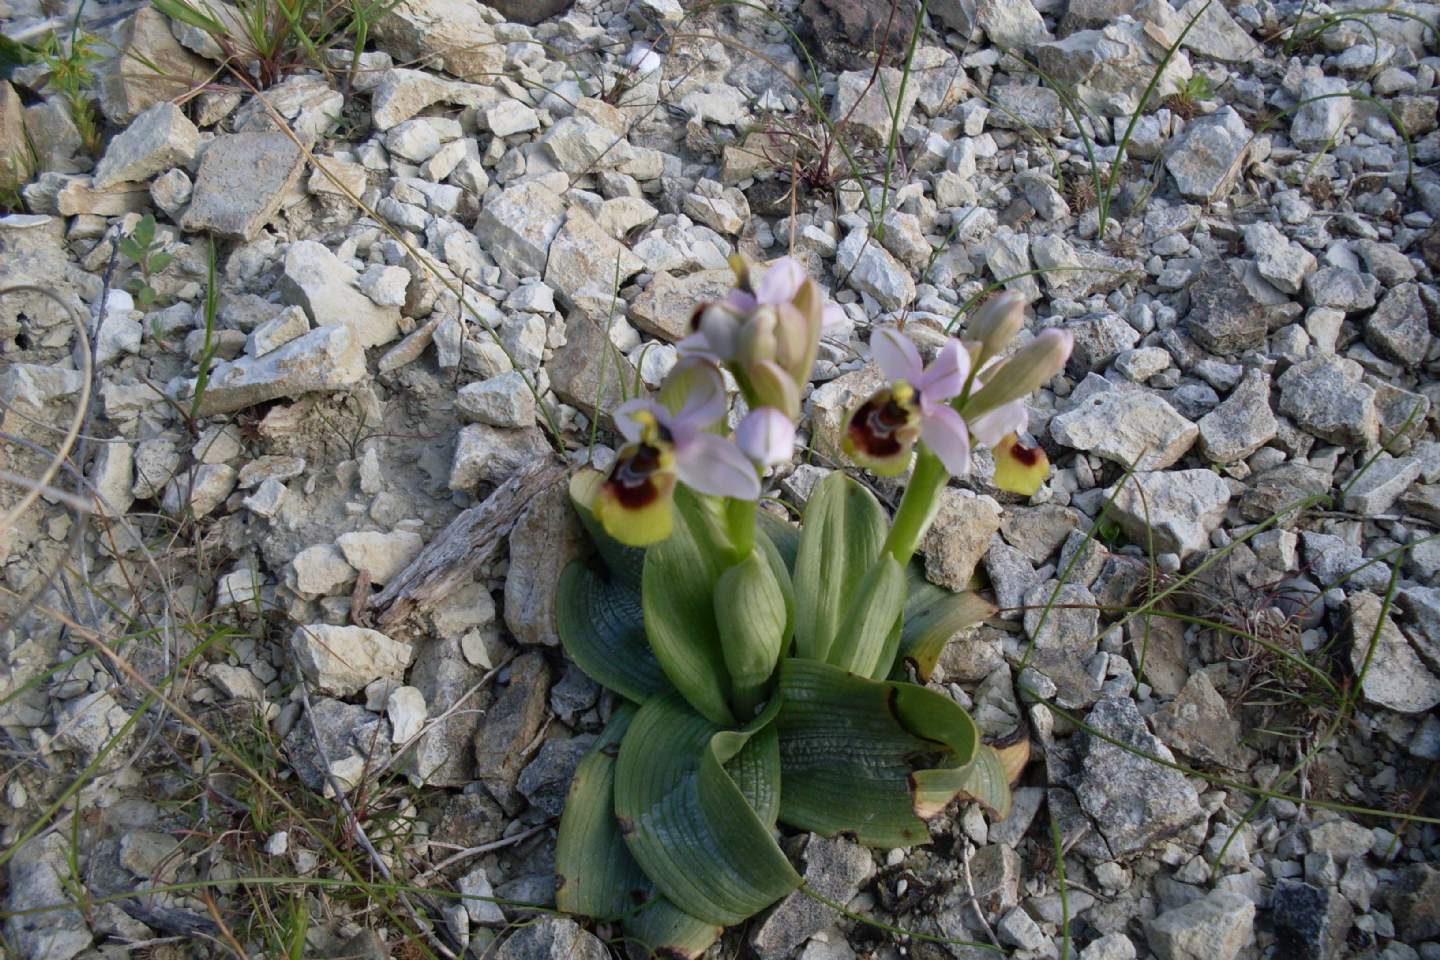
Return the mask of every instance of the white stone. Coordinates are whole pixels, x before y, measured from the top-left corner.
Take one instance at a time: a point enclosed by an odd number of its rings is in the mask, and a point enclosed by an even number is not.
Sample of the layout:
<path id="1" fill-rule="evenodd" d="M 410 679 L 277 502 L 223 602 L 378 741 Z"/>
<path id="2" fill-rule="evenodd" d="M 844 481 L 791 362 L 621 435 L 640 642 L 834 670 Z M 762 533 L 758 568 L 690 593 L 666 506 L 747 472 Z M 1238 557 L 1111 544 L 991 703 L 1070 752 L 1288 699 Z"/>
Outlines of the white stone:
<path id="1" fill-rule="evenodd" d="M 372 583 L 383 584 L 389 582 L 409 564 L 424 546 L 424 539 L 414 532 L 400 530 L 387 533 L 371 531 L 345 533 L 336 538 L 336 543 L 350 567 L 368 572 Z"/>
<path id="2" fill-rule="evenodd" d="M 367 376 L 364 352 L 348 326 L 322 326 L 260 357 L 244 357 L 216 366 L 200 400 L 198 414 L 204 416 L 233 411 L 271 400 L 299 396 L 307 392 L 335 390 L 356 384 Z"/>
<path id="3" fill-rule="evenodd" d="M 366 348 L 390 342 L 399 336 L 399 310 L 394 306 L 380 306 L 356 288 L 356 273 L 320 243 L 309 239 L 290 244 L 285 256 L 284 272 L 279 282 L 279 289 L 286 302 L 301 306 L 317 327 L 344 325 L 353 331 L 361 347 Z"/>
<path id="4" fill-rule="evenodd" d="M 1171 552 L 1182 556 L 1209 548 L 1209 534 L 1221 525 L 1230 497 L 1230 489 L 1224 479 L 1211 470 L 1194 469 L 1174 472 L 1157 471 L 1136 473 L 1122 481 L 1124 489 L 1110 488 L 1106 497 L 1113 497 L 1112 507 L 1113 515 L 1131 541 L 1153 551 L 1155 555 Z"/>
<path id="5" fill-rule="evenodd" d="M 1199 434 L 1198 428 L 1158 395 L 1145 390 L 1111 389 L 1092 394 L 1079 402 L 1075 408 L 1053 418 L 1050 423 L 1051 434 L 1059 442 L 1072 448 L 1087 451 L 1141 471 L 1162 470 L 1176 463 L 1192 446 Z"/>
<path id="6" fill-rule="evenodd" d="M 482 115 L 489 130 L 497 137 L 505 137 L 538 129 L 541 124 L 536 111 L 531 107 L 513 99 L 506 98 L 487 108 Z"/>
<path id="7" fill-rule="evenodd" d="M 298 627 L 292 635 L 291 644 L 302 672 L 322 692 L 333 696 L 344 697 L 356 693 L 373 680 L 384 677 L 399 679 L 412 658 L 413 650 L 409 644 L 394 640 L 377 631 L 355 626 L 340 626 L 319 623 Z"/>
<path id="8" fill-rule="evenodd" d="M 95 169 L 94 188 L 103 189 L 125 181 L 143 181 L 170 168 L 187 164 L 195 157 L 199 144 L 198 130 L 175 104 L 167 100 L 150 107 L 137 116 L 127 129 L 112 140 Z"/>
<path id="9" fill-rule="evenodd" d="M 418 688 L 411 686 L 400 686 L 390 692 L 385 705 L 387 717 L 390 721 L 392 730 L 392 739 L 397 745 L 405 743 L 420 733 L 427 718 L 427 707 L 424 695 Z"/>
<path id="10" fill-rule="evenodd" d="M 341 551 L 335 545 L 323 544 L 309 547 L 298 552 L 291 562 L 296 578 L 296 588 L 300 593 L 310 595 L 326 595 L 336 592 L 354 579 L 356 572 L 345 559 Z"/>
<path id="11" fill-rule="evenodd" d="M 303 309 L 297 306 L 289 306 L 275 317 L 261 323 L 246 337 L 245 350 L 246 354 L 254 358 L 259 358 L 302 336 L 310 330 L 310 321 Z"/>
<path id="12" fill-rule="evenodd" d="M 533 391 L 521 373 L 512 370 L 484 381 L 468 384 L 457 392 L 455 403 L 457 412 L 466 420 L 488 424 L 499 427 L 525 427 L 535 424 L 536 405 Z"/>

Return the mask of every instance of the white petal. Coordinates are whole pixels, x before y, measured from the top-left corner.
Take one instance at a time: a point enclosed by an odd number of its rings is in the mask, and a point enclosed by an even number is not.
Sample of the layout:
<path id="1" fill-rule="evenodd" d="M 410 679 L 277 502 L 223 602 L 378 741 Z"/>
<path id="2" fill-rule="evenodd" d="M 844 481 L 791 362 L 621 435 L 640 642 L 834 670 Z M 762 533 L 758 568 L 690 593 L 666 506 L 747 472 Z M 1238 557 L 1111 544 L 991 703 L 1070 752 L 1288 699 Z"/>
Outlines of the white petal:
<path id="1" fill-rule="evenodd" d="M 793 453 L 795 434 L 795 426 L 788 417 L 774 407 L 763 407 L 750 412 L 741 422 L 736 432 L 737 443 L 743 453 L 759 466 L 767 468 L 789 460 Z"/>
<path id="2" fill-rule="evenodd" d="M 684 445 L 676 447 L 676 470 L 680 480 L 698 492 L 711 495 L 753 500 L 759 498 L 760 486 L 755 467 L 733 442 L 713 434 L 703 433 L 697 435 Z"/>
<path id="3" fill-rule="evenodd" d="M 924 442 L 939 458 L 951 476 L 965 476 L 970 468 L 970 448 L 968 432 L 964 421 L 954 409 L 945 405 L 936 405 L 921 415 L 921 435 Z"/>
<path id="4" fill-rule="evenodd" d="M 923 376 L 923 365 L 917 349 L 910 340 L 894 328 L 886 327 L 875 332 L 871 339 L 872 354 L 887 379 L 891 381 L 903 380 L 913 385 Z"/>
<path id="5" fill-rule="evenodd" d="M 1009 434 L 1023 432 L 1028 425 L 1028 409 L 1023 400 L 1015 400 L 992 410 L 970 421 L 969 428 L 976 441 L 984 446 L 993 447 Z"/>

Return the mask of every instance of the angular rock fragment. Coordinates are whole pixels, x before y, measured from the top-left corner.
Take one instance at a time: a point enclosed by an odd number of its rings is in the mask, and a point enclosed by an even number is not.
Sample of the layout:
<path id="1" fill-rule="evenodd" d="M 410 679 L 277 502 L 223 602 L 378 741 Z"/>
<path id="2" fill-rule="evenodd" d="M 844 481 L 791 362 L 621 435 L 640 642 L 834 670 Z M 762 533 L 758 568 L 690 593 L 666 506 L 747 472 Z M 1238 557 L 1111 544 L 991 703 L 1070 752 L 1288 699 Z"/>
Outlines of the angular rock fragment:
<path id="1" fill-rule="evenodd" d="M 345 326 L 325 326 L 292 340 L 260 357 L 243 357 L 216 366 L 198 401 L 197 414 L 204 416 L 230 412 L 272 400 L 298 397 L 306 393 L 339 390 L 358 384 L 367 374 L 364 353 L 355 335 Z"/>
<path id="2" fill-rule="evenodd" d="M 209 231 L 224 237 L 251 241 L 279 210 L 286 197 L 295 187 L 304 165 L 304 155 L 288 137 L 281 133 L 258 133 L 251 132 L 218 136 L 205 147 L 189 206 L 180 223 L 187 232 Z"/>
<path id="3" fill-rule="evenodd" d="M 319 623 L 297 627 L 291 637 L 290 643 L 301 669 L 319 691 L 342 698 L 357 692 L 376 679 L 385 678 L 400 680 L 414 653 L 410 644 L 394 640 L 378 631 L 356 626 L 340 626 Z"/>

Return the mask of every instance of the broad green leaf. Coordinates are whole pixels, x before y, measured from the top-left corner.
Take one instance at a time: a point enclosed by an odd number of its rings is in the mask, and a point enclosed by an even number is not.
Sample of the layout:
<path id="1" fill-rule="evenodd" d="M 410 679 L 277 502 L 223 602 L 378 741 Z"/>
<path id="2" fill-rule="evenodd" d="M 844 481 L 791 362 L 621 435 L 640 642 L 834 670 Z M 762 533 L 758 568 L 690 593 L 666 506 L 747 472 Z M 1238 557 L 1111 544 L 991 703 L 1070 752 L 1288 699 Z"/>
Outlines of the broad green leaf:
<path id="1" fill-rule="evenodd" d="M 623 921 L 626 936 L 644 949 L 644 956 L 693 960 L 703 954 L 719 937 L 724 929 L 721 925 L 708 923 L 686 914 L 661 896 Z"/>
<path id="2" fill-rule="evenodd" d="M 719 726 L 732 726 L 735 720 L 730 708 L 730 686 L 712 601 L 728 543 L 716 517 L 704 501 L 682 486 L 675 493 L 675 527 L 670 537 L 646 550 L 642 580 L 642 600 L 645 628 L 652 651 L 669 681 L 701 715 Z"/>
<path id="3" fill-rule="evenodd" d="M 592 680 L 637 704 L 643 703 L 655 694 L 670 689 L 670 685 L 648 645 L 639 593 L 618 580 L 610 580 L 577 559 L 567 565 L 561 573 L 556 595 L 556 626 L 566 652 Z"/>
<path id="4" fill-rule="evenodd" d="M 559 827 L 555 853 L 557 879 L 556 906 L 564 912 L 604 920 L 622 920 L 627 935 L 645 945 L 652 956 L 696 957 L 720 936 L 721 928 L 689 916 L 659 895 L 627 849 L 614 814 L 613 795 L 614 771 L 619 744 L 637 710 L 626 703 L 618 708 L 603 733 L 577 766 Z"/>
<path id="5" fill-rule="evenodd" d="M 974 761 L 979 733 L 968 713 L 946 696 L 913 684 L 870 680 L 817 661 L 786 659 L 780 668 L 781 709 L 777 719 L 784 790 L 780 818 L 788 825 L 830 836 L 849 832 L 866 846 L 909 846 L 929 840 L 923 818 L 944 808 L 968 783 L 950 782 L 939 776 L 940 772 L 958 782 L 961 770 Z"/>
<path id="6" fill-rule="evenodd" d="M 152 273 L 158 273 L 166 269 L 173 259 L 173 254 L 161 252 L 150 257 L 148 265 Z"/>
<path id="7" fill-rule="evenodd" d="M 757 513 L 759 532 L 764 534 L 776 549 L 783 561 L 787 571 L 793 573 L 800 540 L 800 530 L 798 526 L 787 521 L 768 510 L 761 508 Z"/>
<path id="8" fill-rule="evenodd" d="M 916 774 L 917 811 L 923 817 L 938 816 L 953 799 L 972 799 L 982 804 L 996 820 L 1002 820 L 1009 816 L 1012 796 L 1004 763 L 999 752 L 989 745 L 981 744 L 977 749 L 973 763 L 955 770 L 928 770 Z"/>
<path id="9" fill-rule="evenodd" d="M 845 607 L 826 661 L 846 671 L 867 677 L 871 676 L 878 670 L 882 675 L 889 673 L 889 663 L 881 663 L 902 611 L 906 593 L 904 573 L 898 562 L 888 554 L 880 557 L 855 587 Z"/>
<path id="10" fill-rule="evenodd" d="M 723 641 L 722 651 L 732 686 L 732 708 L 742 720 L 753 716 L 757 705 L 763 700 L 788 636 L 787 602 L 775 568 L 762 547 L 756 547 L 746 558 L 724 570 L 717 581 L 713 604 L 716 623 Z"/>
<path id="11" fill-rule="evenodd" d="M 926 581 L 921 563 L 912 562 L 907 571 L 908 593 L 905 604 L 898 659 L 913 664 L 917 674 L 923 680 L 928 680 L 944 648 L 957 633 L 993 615 L 995 607 L 974 592 L 955 592 Z M 904 679 L 891 672 L 894 679 Z"/>
<path id="12" fill-rule="evenodd" d="M 724 926 L 741 922 L 796 888 L 801 880 L 776 843 L 764 816 L 779 783 L 775 734 L 771 726 L 779 703 L 741 731 L 723 730 L 696 713 L 678 693 L 655 696 L 640 709 L 621 744 L 615 779 L 615 808 L 628 849 L 659 891 L 682 911 L 701 920 Z M 747 793 L 761 805 L 760 814 L 747 799 Z"/>
<path id="13" fill-rule="evenodd" d="M 794 585 L 796 597 L 796 649 L 799 657 L 826 660 L 844 611 L 860 581 L 879 556 L 888 526 L 883 508 L 869 491 L 839 471 L 827 476 L 813 492 L 805 510 L 795 564 Z"/>
<path id="14" fill-rule="evenodd" d="M 559 826 L 555 851 L 555 865 L 557 878 L 556 905 L 561 911 L 599 919 L 616 919 L 634 910 L 648 895 L 652 885 L 630 855 L 621 836 L 614 813 L 613 792 L 615 760 L 619 745 L 636 712 L 636 708 L 623 703 L 616 710 L 601 736 L 580 761 L 575 770 Z"/>

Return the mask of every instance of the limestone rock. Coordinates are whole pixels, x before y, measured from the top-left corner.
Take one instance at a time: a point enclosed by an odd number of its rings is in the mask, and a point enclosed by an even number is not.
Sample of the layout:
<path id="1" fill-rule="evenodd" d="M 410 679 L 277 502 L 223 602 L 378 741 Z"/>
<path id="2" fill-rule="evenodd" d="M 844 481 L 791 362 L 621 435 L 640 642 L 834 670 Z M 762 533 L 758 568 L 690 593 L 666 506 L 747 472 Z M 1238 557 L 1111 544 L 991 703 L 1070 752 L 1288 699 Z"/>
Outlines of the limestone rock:
<path id="1" fill-rule="evenodd" d="M 1070 410 L 1053 418 L 1050 424 L 1051 435 L 1059 442 L 1075 449 L 1084 450 L 1142 471 L 1165 469 L 1178 461 L 1190 448 L 1199 434 L 1197 426 L 1182 416 L 1162 398 L 1147 391 L 1110 389 L 1090 395 Z"/>
<path id="2" fill-rule="evenodd" d="M 1228 398 L 1198 421 L 1200 450 L 1209 461 L 1225 464 L 1244 460 L 1275 437 L 1279 425 L 1270 407 L 1270 376 L 1262 370 L 1250 369 Z"/>
<path id="3" fill-rule="evenodd" d="M 386 344 L 399 336 L 399 309 L 394 306 L 380 306 L 356 288 L 358 277 L 355 271 L 343 263 L 323 245 L 313 240 L 304 240 L 292 244 L 286 251 L 283 274 L 278 285 L 285 302 L 302 307 L 315 325 L 320 328 L 340 324 L 348 328 L 362 348 Z"/>
<path id="4" fill-rule="evenodd" d="M 1167 154 L 1165 163 L 1181 194 L 1188 199 L 1204 202 L 1214 202 L 1229 194 L 1234 187 L 1242 164 L 1251 144 L 1251 132 L 1237 112 L 1231 106 L 1225 106 L 1216 113 L 1191 121 Z"/>
<path id="5" fill-rule="evenodd" d="M 367 376 L 364 352 L 355 336 L 347 326 L 326 326 L 309 332 L 259 357 L 246 356 L 216 366 L 200 399 L 197 412 L 201 417 L 230 412 L 276 399 L 298 397 L 306 393 L 339 390 L 358 383 Z"/>
<path id="6" fill-rule="evenodd" d="M 491 83 L 505 65 L 505 45 L 497 42 L 493 25 L 495 14 L 473 0 L 408 0 L 389 9 L 371 28 L 378 47 L 390 53 L 397 61 L 422 63 L 447 72 L 454 76 L 479 83 Z"/>
<path id="7" fill-rule="evenodd" d="M 540 180 L 527 180 L 508 188 L 498 196 L 486 203 L 475 225 L 475 234 L 497 263 L 520 277 L 537 277 L 544 274 L 550 245 L 566 221 L 565 206 L 557 191 Z"/>
<path id="8" fill-rule="evenodd" d="M 1101 699 L 1086 716 L 1087 725 L 1110 739 L 1102 739 L 1086 732 L 1077 734 L 1076 758 L 1082 777 L 1075 792 L 1084 811 L 1093 819 L 1116 857 L 1129 857 L 1146 849 L 1151 843 L 1174 834 L 1203 815 L 1195 789 L 1181 772 L 1140 757 L 1135 751 L 1174 762 L 1169 749 L 1151 734 L 1132 699 Z"/>
<path id="9" fill-rule="evenodd" d="M 151 106 L 134 119 L 128 128 L 111 141 L 95 170 L 95 186 L 102 189 L 124 181 L 144 181 L 170 168 L 188 163 L 194 156 L 199 144 L 198 131 L 179 108 L 167 101 Z"/>
<path id="10" fill-rule="evenodd" d="M 1367 701 L 1405 714 L 1419 714 L 1430 710 L 1440 703 L 1440 679 L 1427 668 L 1405 636 L 1386 613 L 1382 617 L 1382 601 L 1376 594 L 1355 590 L 1348 597 L 1351 637 L 1350 662 L 1357 676 L 1363 675 L 1361 690 Z"/>
<path id="11" fill-rule="evenodd" d="M 471 424 L 462 428 L 458 437 L 449 480 L 451 490 L 471 490 L 480 485 L 497 485 L 531 462 L 549 454 L 550 447 L 540 429 L 535 426 L 514 430 L 493 427 L 485 424 Z"/>
<path id="12" fill-rule="evenodd" d="M 205 147 L 189 205 L 181 221 L 182 228 L 188 232 L 211 231 L 223 237 L 251 241 L 279 210 L 284 199 L 295 187 L 304 165 L 304 155 L 285 134 L 249 132 L 218 136 Z"/>
<path id="13" fill-rule="evenodd" d="M 306 677 L 322 692 L 339 697 L 353 695 L 375 679 L 386 678 L 400 680 L 413 655 L 411 644 L 394 640 L 378 631 L 356 626 L 340 626 L 318 623 L 298 627 L 291 636 L 291 646 Z"/>
<path id="14" fill-rule="evenodd" d="M 117 125 L 127 124 L 145 109 L 157 104 L 174 100 L 208 81 L 214 71 L 213 66 L 180 45 L 171 30 L 169 19 L 147 4 L 117 26 L 113 37 L 114 51 L 95 67 L 96 88 L 102 112 L 109 121 Z"/>
<path id="15" fill-rule="evenodd" d="M 1255 903 L 1241 894 L 1226 890 L 1215 890 L 1202 898 L 1163 913 L 1146 925 L 1147 938 L 1150 946 L 1160 960 L 1233 960 L 1254 940 Z"/>
<path id="16" fill-rule="evenodd" d="M 1002 509 L 992 497 L 979 496 L 951 487 L 942 491 L 940 504 L 933 522 L 923 541 L 921 551 L 925 556 L 926 577 L 933 583 L 958 591 L 966 590 L 977 565 L 989 547 L 992 537 L 1000 528 Z"/>
<path id="17" fill-rule="evenodd" d="M 1114 516 L 1132 542 L 1145 546 L 1153 543 L 1154 552 L 1174 553 L 1183 556 L 1209 548 L 1209 534 L 1221 524 L 1230 498 L 1230 489 L 1223 479 L 1210 470 L 1194 469 L 1181 471 L 1137 473 L 1123 481 L 1123 489 L 1110 488 L 1106 496 L 1113 496 Z"/>
<path id="18" fill-rule="evenodd" d="M 1320 357 L 1293 365 L 1275 383 L 1280 388 L 1279 411 L 1316 436 L 1337 444 L 1374 444 L 1379 436 L 1379 421 L 1376 406 L 1376 391 L 1362 380 L 1363 369 L 1354 360 L 1333 356 Z"/>

